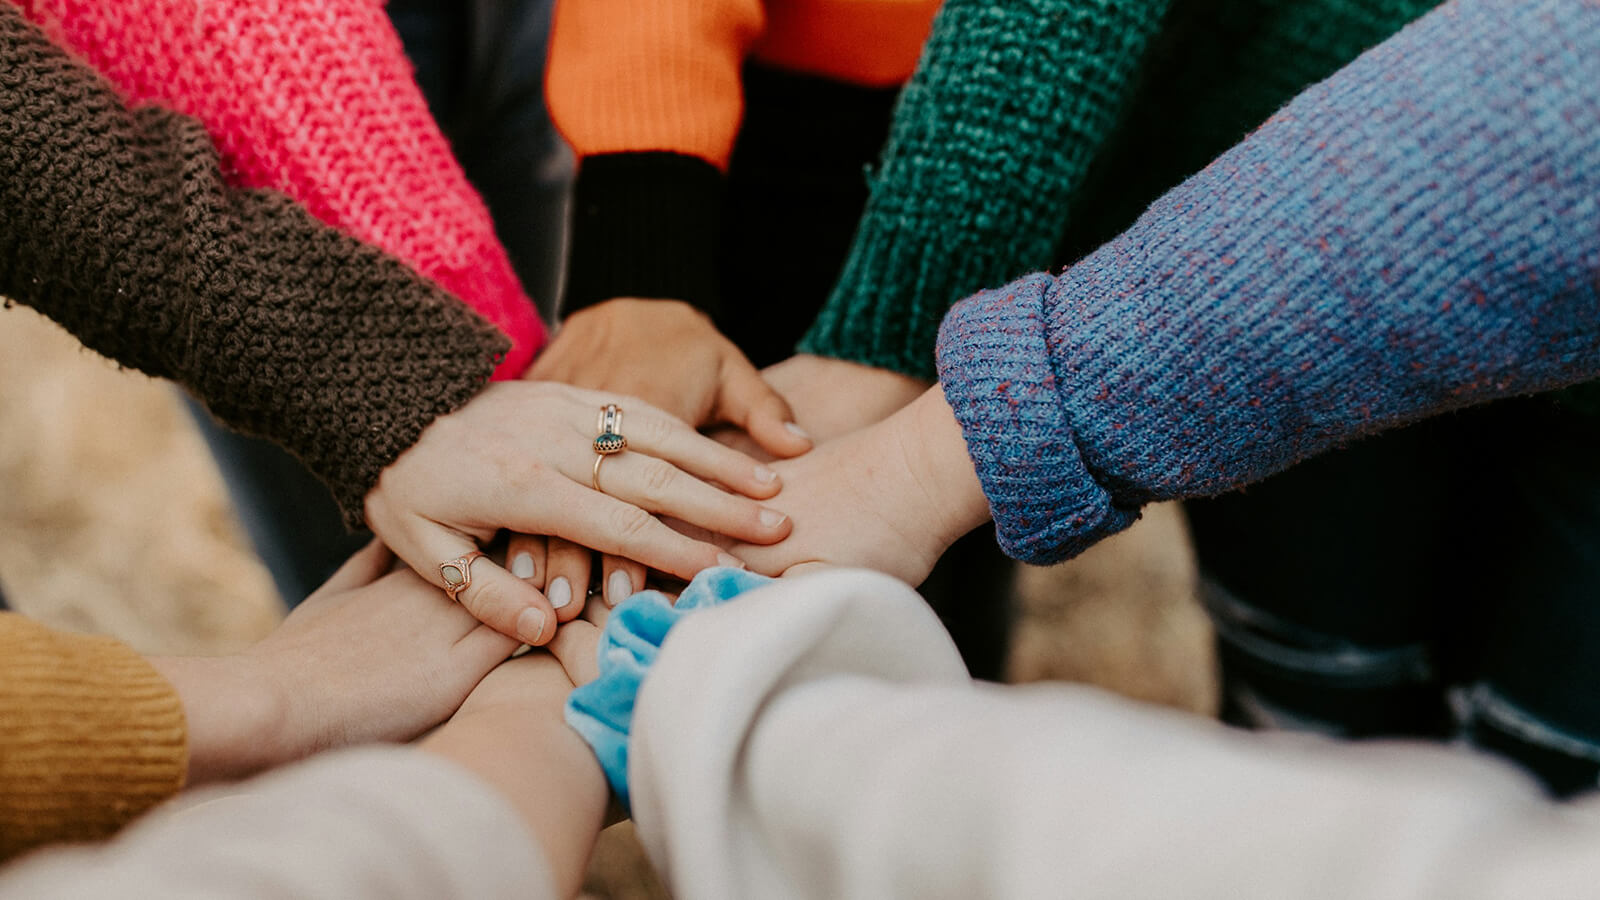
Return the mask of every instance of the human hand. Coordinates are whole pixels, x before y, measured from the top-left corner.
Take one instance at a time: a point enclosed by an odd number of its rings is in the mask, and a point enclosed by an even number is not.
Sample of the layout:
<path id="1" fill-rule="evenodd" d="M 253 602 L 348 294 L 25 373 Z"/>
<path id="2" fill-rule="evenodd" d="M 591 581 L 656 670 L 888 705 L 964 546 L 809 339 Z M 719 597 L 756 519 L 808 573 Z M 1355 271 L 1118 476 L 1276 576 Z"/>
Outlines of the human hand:
<path id="1" fill-rule="evenodd" d="M 769 497 L 781 487 L 774 471 L 697 433 L 691 427 L 637 400 L 551 383 L 493 383 L 461 409 L 435 420 L 416 443 L 385 470 L 365 500 L 366 518 L 375 533 L 425 579 L 442 590 L 441 563 L 467 555 L 500 529 L 557 536 L 687 578 L 706 566 L 742 564 L 710 543 L 689 538 L 662 524 L 652 513 L 667 515 L 755 545 L 779 540 L 789 532 L 788 518 L 750 499 Z M 554 609 L 533 579 L 520 579 L 485 557 L 470 564 L 471 581 L 457 596 L 477 619 L 528 644 L 543 644 L 555 631 Z M 607 458 L 599 475 L 601 491 L 593 491 L 595 420 L 601 406 L 615 401 L 623 407 L 628 450 Z M 582 584 L 572 582 L 573 602 L 581 603 Z M 705 482 L 712 479 L 735 494 Z"/>
<path id="2" fill-rule="evenodd" d="M 190 732 L 189 783 L 236 778 L 330 748 L 366 742 L 408 740 L 449 717 L 483 676 L 514 651 L 518 643 L 479 623 L 472 615 L 407 569 L 389 573 L 393 556 L 376 540 L 353 557 L 267 637 L 243 653 L 223 657 L 159 658 L 151 661 L 173 684 L 183 702 Z"/>
<path id="3" fill-rule="evenodd" d="M 726 423 L 747 432 L 757 445 L 777 459 L 805 453 L 812 445 L 803 432 L 795 432 L 789 406 L 731 341 L 724 337 L 706 315 L 683 301 L 618 297 L 569 315 L 554 338 L 523 377 L 533 380 L 549 380 L 637 397 L 696 427 Z"/>
<path id="4" fill-rule="evenodd" d="M 885 572 L 914 585 L 921 583 L 949 544 L 988 518 L 988 507 L 959 426 L 937 386 L 883 422 L 827 442 L 800 458 L 773 463 L 783 476 L 784 489 L 768 503 L 789 514 L 795 528 L 787 539 L 768 547 L 736 545 L 732 548 L 755 571 L 770 575 L 790 574 L 816 564 L 863 566 Z"/>
<path id="5" fill-rule="evenodd" d="M 931 386 L 929 382 L 889 370 L 839 359 L 807 354 L 797 354 L 762 370 L 762 375 L 788 402 L 797 422 L 817 442 L 828 441 L 884 420 L 923 394 Z"/>
<path id="6" fill-rule="evenodd" d="M 563 712 L 567 696 L 578 683 L 552 654 L 541 650 L 502 664 L 481 681 L 451 720 L 426 738 L 420 746 L 475 772 L 519 811 L 550 867 L 561 897 L 576 894 L 593 841 L 605 821 L 609 792 L 599 763 L 584 740 L 565 723 Z M 592 673 L 598 630 L 587 621 L 578 620 L 561 627 L 549 647 L 574 662 L 585 655 Z"/>
<path id="7" fill-rule="evenodd" d="M 696 427 L 720 423 L 750 439 L 741 451 L 765 459 L 788 457 L 806 452 L 812 444 L 802 432 L 796 432 L 788 406 L 733 343 L 721 334 L 707 316 L 687 303 L 672 300 L 616 298 L 573 313 L 524 376 L 528 379 L 552 381 L 635 396 Z M 544 572 L 542 581 L 553 598 L 574 598 L 577 602 L 557 609 L 558 620 L 567 622 L 578 614 L 590 577 L 593 555 L 589 548 L 568 540 L 515 534 L 508 549 L 508 560 L 526 559 L 523 571 Z M 647 565 L 621 555 L 602 554 L 600 581 L 603 601 L 613 605 L 645 586 Z"/>

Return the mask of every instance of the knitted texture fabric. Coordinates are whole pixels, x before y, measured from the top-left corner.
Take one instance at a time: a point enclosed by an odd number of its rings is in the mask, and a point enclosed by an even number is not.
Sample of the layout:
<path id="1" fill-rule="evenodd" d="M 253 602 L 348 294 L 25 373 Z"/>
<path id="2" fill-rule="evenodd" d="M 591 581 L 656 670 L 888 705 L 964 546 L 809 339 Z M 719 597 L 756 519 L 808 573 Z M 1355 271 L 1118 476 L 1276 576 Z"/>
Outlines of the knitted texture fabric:
<path id="1" fill-rule="evenodd" d="M 940 317 L 958 296 L 1049 263 L 1067 200 L 1115 122 L 1149 41 L 1161 25 L 1169 0 L 1050 0 L 1021 4 L 997 4 L 979 0 L 948 0 L 936 19 L 920 66 L 903 93 L 880 168 L 870 176 L 871 198 L 837 289 L 802 342 L 801 349 L 925 377 L 932 375 L 932 349 Z"/>
<path id="2" fill-rule="evenodd" d="M 602 154 L 663 151 L 702 159 L 726 171 L 744 108 L 740 71 L 748 57 L 789 70 L 865 85 L 895 85 L 910 76 L 939 0 L 657 0 L 646 5 L 626 0 L 560 0 L 555 7 L 549 54 L 547 93 L 552 119 L 581 159 Z"/>
<path id="3" fill-rule="evenodd" d="M 283 444 L 329 485 L 351 524 L 360 523 L 363 498 L 384 467 L 411 445 L 433 419 L 462 405 L 484 386 L 507 345 L 502 335 L 454 298 L 381 252 L 318 222 L 281 193 L 232 189 L 224 183 L 212 143 L 201 124 L 161 108 L 129 111 L 108 84 L 51 42 L 9 5 L 0 4 L 0 265 L 0 295 L 33 307 L 61 324 L 91 348 L 121 363 L 186 385 L 225 423 Z"/>
<path id="4" fill-rule="evenodd" d="M 171 685 L 141 657 L 111 638 L 58 633 L 14 613 L 0 613 L 0 862 L 45 843 L 101 838 L 181 789 L 187 768 L 186 724 L 181 702 Z"/>
<path id="5" fill-rule="evenodd" d="M 727 172 L 746 113 L 748 62 L 821 81 L 858 87 L 895 87 L 911 74 L 939 0 L 656 0 L 644 4 L 623 0 L 563 0 L 556 5 L 549 54 L 547 93 L 552 120 L 580 158 L 573 207 L 570 265 L 562 305 L 564 314 L 619 296 L 684 300 L 715 317 L 720 306 L 718 254 L 722 247 L 723 174 Z"/>
<path id="6" fill-rule="evenodd" d="M 1124 229 L 1148 203 L 1228 147 L 1306 85 L 1325 77 L 1433 6 L 1433 0 L 1210 0 L 1202 4 L 1146 0 L 1040 0 L 1027 4 L 991 4 L 970 0 L 947 0 L 919 68 L 903 96 L 881 166 L 870 177 L 872 196 L 840 279 L 799 349 L 932 378 L 937 324 L 952 303 L 971 292 L 1056 263 L 1063 242 L 1078 253 Z"/>
<path id="7" fill-rule="evenodd" d="M 431 115 L 381 4 L 363 0 L 138 0 L 110 3 L 95 0 L 20 0 L 25 13 L 57 41 L 82 56 L 116 85 L 130 105 L 159 102 L 203 121 L 220 149 L 227 180 L 237 187 L 279 189 L 303 204 L 315 217 L 394 254 L 484 315 L 513 339 L 497 377 L 520 375 L 544 340 L 544 329 L 496 236 L 486 207 L 468 182 Z"/>
<path id="8" fill-rule="evenodd" d="M 1459 0 L 1445 5 L 1305 93 L 1238 146 L 1160 200 L 1129 230 L 1056 278 L 1039 274 L 968 299 L 946 318 L 939 341 L 939 374 L 964 431 L 1008 553 L 1042 563 L 1072 555 L 1131 521 L 1145 501 L 1215 494 L 1263 477 L 1342 442 L 1467 404 L 1569 384 L 1600 374 L 1600 142 L 1600 5 L 1593 0 Z"/>

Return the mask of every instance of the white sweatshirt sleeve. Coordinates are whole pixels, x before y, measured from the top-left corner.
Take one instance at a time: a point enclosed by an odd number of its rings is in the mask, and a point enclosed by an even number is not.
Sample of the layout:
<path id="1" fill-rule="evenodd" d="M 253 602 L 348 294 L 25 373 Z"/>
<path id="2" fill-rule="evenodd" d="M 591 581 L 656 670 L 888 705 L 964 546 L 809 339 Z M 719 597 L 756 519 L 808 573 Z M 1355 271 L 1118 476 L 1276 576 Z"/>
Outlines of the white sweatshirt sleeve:
<path id="1" fill-rule="evenodd" d="M 1361 898 L 1592 897 L 1600 884 L 1600 804 L 1555 806 L 1504 765 L 1443 748 L 1393 743 L 1351 746 L 1302 737 L 1255 735 L 1071 685 L 1012 689 L 969 682 L 951 643 L 915 592 L 882 575 L 837 571 L 775 583 L 726 606 L 691 616 L 674 629 L 641 691 L 635 712 L 630 766 L 635 818 L 648 851 L 679 897 L 694 898 L 1146 898 Z"/>
<path id="2" fill-rule="evenodd" d="M 506 801 L 472 774 L 430 753 L 410 748 L 386 747 L 335 752 L 234 786 L 196 792 L 136 823 L 109 844 L 47 851 L 24 859 L 0 873 L 0 898 L 35 900 L 163 898 L 169 900 L 445 900 L 452 898 L 535 900 L 556 896 L 548 870 L 525 825 Z"/>

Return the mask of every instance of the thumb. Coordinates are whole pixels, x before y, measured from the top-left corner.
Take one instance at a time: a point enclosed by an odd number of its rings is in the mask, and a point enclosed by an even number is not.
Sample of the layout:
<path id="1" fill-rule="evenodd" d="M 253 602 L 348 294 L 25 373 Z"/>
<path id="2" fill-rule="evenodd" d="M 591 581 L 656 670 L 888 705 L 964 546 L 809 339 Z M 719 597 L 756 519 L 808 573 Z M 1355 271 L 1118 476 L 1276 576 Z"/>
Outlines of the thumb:
<path id="1" fill-rule="evenodd" d="M 764 380 L 752 364 L 742 357 L 726 362 L 715 418 L 743 429 L 762 449 L 778 458 L 799 456 L 813 447 L 812 439 L 795 424 L 792 410 L 783 397 Z"/>
<path id="2" fill-rule="evenodd" d="M 389 571 L 394 558 L 388 548 L 378 539 L 374 539 L 353 555 L 320 587 L 318 592 L 339 592 L 356 589 L 370 584 Z"/>

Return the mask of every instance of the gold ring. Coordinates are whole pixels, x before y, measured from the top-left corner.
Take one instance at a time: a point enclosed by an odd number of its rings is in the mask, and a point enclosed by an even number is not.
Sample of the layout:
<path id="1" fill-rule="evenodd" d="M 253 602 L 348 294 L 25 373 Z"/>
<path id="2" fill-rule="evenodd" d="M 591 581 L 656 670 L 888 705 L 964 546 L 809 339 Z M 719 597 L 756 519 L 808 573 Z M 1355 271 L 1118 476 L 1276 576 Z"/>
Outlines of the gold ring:
<path id="1" fill-rule="evenodd" d="M 627 440 L 621 433 L 623 410 L 615 404 L 607 404 L 601 408 L 597 422 L 597 436 L 594 440 L 593 446 L 596 456 L 592 471 L 591 484 L 595 491 L 601 491 L 598 479 L 600 468 L 606 456 L 621 452 L 627 448 Z"/>
<path id="2" fill-rule="evenodd" d="M 445 561 L 439 565 L 441 578 L 445 585 L 444 590 L 451 601 L 458 602 L 459 593 L 469 587 L 472 581 L 470 568 L 473 561 L 483 556 L 482 552 L 474 550 L 456 559 Z"/>

